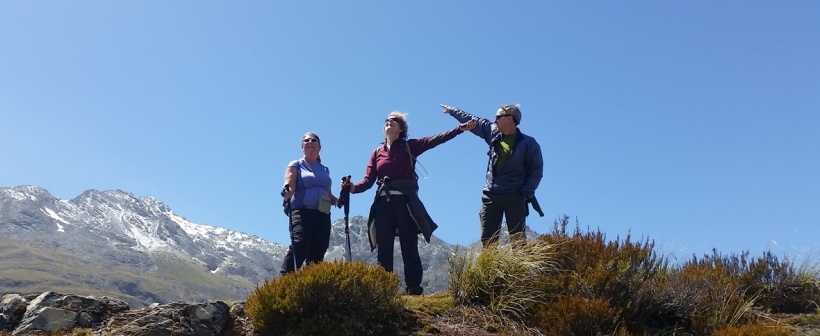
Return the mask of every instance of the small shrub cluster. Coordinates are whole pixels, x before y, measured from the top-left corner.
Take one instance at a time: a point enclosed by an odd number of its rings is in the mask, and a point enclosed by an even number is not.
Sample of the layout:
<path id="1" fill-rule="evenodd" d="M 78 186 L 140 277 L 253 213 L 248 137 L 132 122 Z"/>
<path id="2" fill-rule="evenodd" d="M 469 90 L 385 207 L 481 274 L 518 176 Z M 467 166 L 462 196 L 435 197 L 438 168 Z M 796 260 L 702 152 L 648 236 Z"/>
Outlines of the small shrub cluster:
<path id="1" fill-rule="evenodd" d="M 794 332 L 789 328 L 785 326 L 775 325 L 766 325 L 754 323 L 733 326 L 732 325 L 726 326 L 715 331 L 712 335 L 715 336 L 787 336 L 794 335 Z"/>
<path id="2" fill-rule="evenodd" d="M 324 335 L 328 334 L 351 335 L 389 335 L 397 333 L 404 309 L 404 303 L 398 290 L 400 283 L 396 275 L 386 272 L 380 266 L 369 266 L 362 263 L 347 263 L 338 261 L 309 265 L 298 271 L 265 283 L 257 287 L 255 291 L 247 300 L 246 311 L 257 331 L 265 335 Z"/>
<path id="3" fill-rule="evenodd" d="M 817 269 L 804 265 L 796 268 L 794 264 L 788 259 L 780 261 L 771 251 L 767 251 L 760 257 L 750 259 L 748 251 L 733 260 L 736 264 L 738 281 L 747 288 L 747 293 L 753 293 L 758 296 L 756 304 L 773 313 L 811 313 L 817 311 L 820 300 L 820 277 Z"/>
<path id="4" fill-rule="evenodd" d="M 667 268 L 667 261 L 654 252 L 654 243 L 647 240 L 634 243 L 628 235 L 623 241 L 618 238 L 607 242 L 606 235 L 599 230 L 595 231 L 582 232 L 577 224 L 574 233 L 567 233 L 568 217 L 565 216 L 560 222 L 556 221 L 551 233 L 543 236 L 541 239 L 555 246 L 555 254 L 559 264 L 543 281 L 544 288 L 554 297 L 569 295 L 578 295 L 584 297 L 605 299 L 615 306 L 627 306 L 634 298 L 638 290 L 649 284 L 658 277 L 664 275 Z"/>
<path id="5" fill-rule="evenodd" d="M 536 326 L 540 329 L 545 331 L 547 335 L 629 335 L 626 329 L 620 325 L 620 314 L 606 300 L 598 299 L 589 299 L 578 296 L 565 296 L 557 299 L 548 304 L 540 305 L 535 315 Z"/>
<path id="6" fill-rule="evenodd" d="M 671 270 L 669 279 L 656 294 L 668 298 L 673 297 L 676 305 L 677 312 L 682 319 L 684 329 L 699 334 L 709 334 L 718 328 L 728 325 L 734 325 L 741 322 L 751 309 L 755 299 L 754 295 L 747 295 L 746 289 L 737 281 L 736 265 L 733 261 L 733 257 L 724 257 L 714 252 L 711 256 L 707 255 L 702 258 L 694 257 L 679 268 Z"/>

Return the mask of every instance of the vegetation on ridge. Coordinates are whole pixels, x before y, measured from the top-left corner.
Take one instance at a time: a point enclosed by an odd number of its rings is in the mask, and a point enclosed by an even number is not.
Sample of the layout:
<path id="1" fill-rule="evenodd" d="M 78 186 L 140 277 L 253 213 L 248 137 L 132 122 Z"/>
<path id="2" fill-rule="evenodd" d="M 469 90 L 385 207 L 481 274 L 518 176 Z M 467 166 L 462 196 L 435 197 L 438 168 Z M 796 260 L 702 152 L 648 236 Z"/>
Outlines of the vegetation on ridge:
<path id="1" fill-rule="evenodd" d="M 313 265 L 292 275 L 265 284 L 248 300 L 249 314 L 255 325 L 272 325 L 269 315 L 259 314 L 260 307 L 277 304 L 277 300 L 292 301 L 293 292 L 307 298 L 321 293 L 321 301 L 329 298 L 339 307 L 362 306 L 363 294 L 360 289 L 352 290 L 350 284 L 363 273 L 369 274 L 358 281 L 372 281 L 366 287 L 376 289 L 378 295 L 372 294 L 366 298 L 391 304 L 399 302 L 407 308 L 403 313 L 392 308 L 387 312 L 375 310 L 339 308 L 310 313 L 296 305 L 288 308 L 291 321 L 341 321 L 355 319 L 380 324 L 382 334 L 425 334 L 454 335 L 460 334 L 627 335 L 809 335 L 801 331 L 808 325 L 816 331 L 820 326 L 820 279 L 817 267 L 796 266 L 787 259 L 780 260 L 769 252 L 753 258 L 747 253 L 724 255 L 717 252 L 692 258 L 672 267 L 667 258 L 657 253 L 649 239 L 634 242 L 630 236 L 608 240 L 601 230 L 583 232 L 576 223 L 574 230 L 568 230 L 569 218 L 565 216 L 555 221 L 552 231 L 527 244 L 518 246 L 499 246 L 472 253 L 456 249 L 449 261 L 451 279 L 448 293 L 396 300 L 395 276 L 389 273 L 379 277 L 380 267 L 357 264 L 329 263 Z M 270 291 L 276 287 L 282 297 L 259 300 L 261 293 Z M 801 319 L 785 319 L 782 314 L 809 317 Z M 343 328 L 342 324 L 330 324 L 331 328 Z M 282 328 L 291 324 L 275 324 Z"/>
<path id="2" fill-rule="evenodd" d="M 609 240 L 601 230 L 581 230 L 578 223 L 571 227 L 567 216 L 556 220 L 551 231 L 526 244 L 499 246 L 473 251 L 457 248 L 449 258 L 450 280 L 448 292 L 422 296 L 401 296 L 399 278 L 378 266 L 359 263 L 329 262 L 308 266 L 294 273 L 261 284 L 247 300 L 245 316 L 233 316 L 230 329 L 223 331 L 224 336 L 353 334 L 362 335 L 676 335 L 755 336 L 820 335 L 820 268 L 807 262 L 798 265 L 767 252 L 755 257 L 746 252 L 728 255 L 717 252 L 691 258 L 674 265 L 656 251 L 650 239 L 634 240 L 629 236 Z M 31 252 L 29 247 L 14 245 L 0 254 L 14 255 Z M 50 335 L 96 335 L 94 330 L 76 329 Z M 53 254 L 45 257 L 59 260 L 65 256 Z M 166 267 L 182 267 L 186 266 L 170 263 Z"/>

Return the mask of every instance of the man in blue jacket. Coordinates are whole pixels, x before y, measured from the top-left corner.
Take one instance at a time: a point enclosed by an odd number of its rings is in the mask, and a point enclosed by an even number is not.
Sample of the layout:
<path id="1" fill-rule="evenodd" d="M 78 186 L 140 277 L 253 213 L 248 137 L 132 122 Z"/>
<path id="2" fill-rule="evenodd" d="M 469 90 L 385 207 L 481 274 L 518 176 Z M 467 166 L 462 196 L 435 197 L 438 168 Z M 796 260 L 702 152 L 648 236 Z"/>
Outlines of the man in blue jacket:
<path id="1" fill-rule="evenodd" d="M 453 107 L 442 105 L 445 113 L 450 115 L 462 123 L 473 120 L 477 125 L 470 132 L 484 139 L 489 146 L 489 158 L 486 175 L 486 184 L 484 188 L 480 213 L 481 231 L 481 240 L 484 247 L 497 242 L 503 215 L 505 215 L 511 242 L 525 242 L 526 217 L 528 213 L 528 203 L 532 201 L 536 205 L 534 196 L 543 174 L 543 161 L 540 147 L 535 139 L 522 133 L 518 128 L 521 118 L 520 106 L 516 105 L 502 105 L 497 111 L 493 121 L 473 115 Z"/>

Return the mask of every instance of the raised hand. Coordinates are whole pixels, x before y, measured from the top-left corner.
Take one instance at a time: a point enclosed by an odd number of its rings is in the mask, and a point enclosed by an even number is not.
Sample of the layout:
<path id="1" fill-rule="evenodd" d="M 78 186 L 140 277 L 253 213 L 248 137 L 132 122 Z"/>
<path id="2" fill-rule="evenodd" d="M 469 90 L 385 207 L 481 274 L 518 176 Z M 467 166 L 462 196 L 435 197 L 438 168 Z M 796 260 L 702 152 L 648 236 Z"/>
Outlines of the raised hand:
<path id="1" fill-rule="evenodd" d="M 456 108 L 446 105 L 442 104 L 439 105 L 443 108 L 444 108 L 443 114 L 444 113 L 446 114 L 451 112 L 457 110 Z"/>
<path id="2" fill-rule="evenodd" d="M 459 125 L 458 129 L 462 131 L 468 131 L 473 129 L 474 127 L 475 129 L 476 124 L 474 120 L 470 120 L 466 122 Z"/>

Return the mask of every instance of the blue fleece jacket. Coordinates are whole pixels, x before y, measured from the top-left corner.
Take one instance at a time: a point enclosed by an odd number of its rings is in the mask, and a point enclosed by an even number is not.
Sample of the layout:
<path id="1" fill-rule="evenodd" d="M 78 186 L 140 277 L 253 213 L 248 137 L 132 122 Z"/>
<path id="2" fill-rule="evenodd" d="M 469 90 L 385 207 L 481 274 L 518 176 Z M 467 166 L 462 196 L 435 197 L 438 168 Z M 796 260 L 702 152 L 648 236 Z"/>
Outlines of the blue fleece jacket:
<path id="1" fill-rule="evenodd" d="M 540 147 L 535 139 L 522 133 L 517 129 L 518 134 L 506 165 L 496 174 L 494 168 L 498 158 L 495 144 L 501 141 L 502 135 L 495 123 L 487 119 L 475 116 L 460 110 L 451 110 L 449 114 L 462 123 L 473 120 L 477 126 L 470 131 L 481 138 L 489 145 L 488 157 L 489 156 L 484 190 L 495 193 L 521 192 L 527 200 L 534 195 L 543 175 L 543 161 Z"/>

